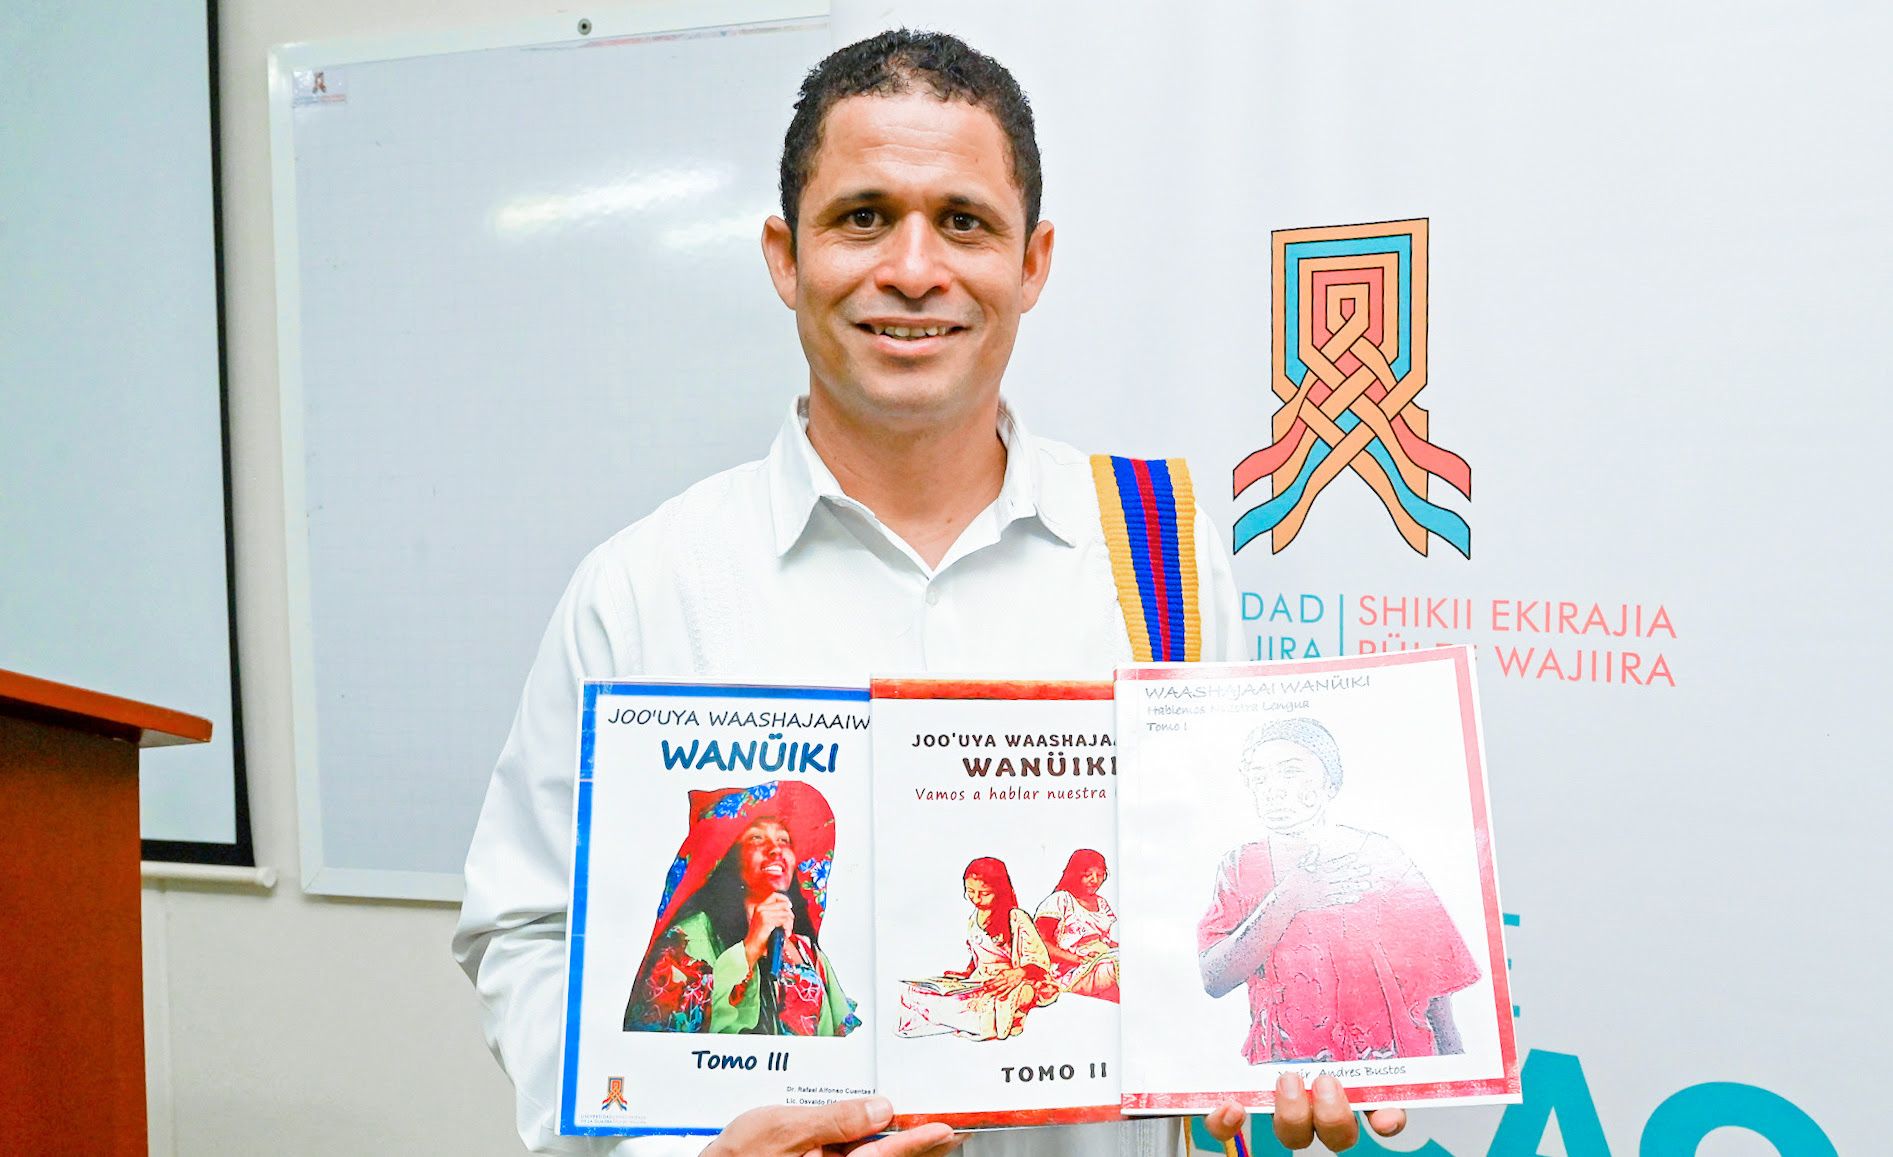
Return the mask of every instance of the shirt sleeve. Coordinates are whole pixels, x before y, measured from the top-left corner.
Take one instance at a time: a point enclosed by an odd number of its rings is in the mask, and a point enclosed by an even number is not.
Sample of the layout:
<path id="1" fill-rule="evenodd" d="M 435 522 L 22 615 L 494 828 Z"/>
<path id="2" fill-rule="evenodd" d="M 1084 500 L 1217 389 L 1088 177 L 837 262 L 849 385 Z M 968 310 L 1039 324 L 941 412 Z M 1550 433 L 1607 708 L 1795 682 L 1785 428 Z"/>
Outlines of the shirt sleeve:
<path id="1" fill-rule="evenodd" d="M 1239 597 L 1234 580 L 1228 533 L 1209 518 L 1199 502 L 1196 506 L 1193 530 L 1197 560 L 1199 595 L 1198 600 L 1202 639 L 1202 660 L 1208 662 L 1241 662 L 1252 658 L 1242 624 Z"/>
<path id="2" fill-rule="evenodd" d="M 466 894 L 453 941 L 454 955 L 477 987 L 487 1043 L 516 1087 L 516 1129 L 532 1152 L 600 1157 L 688 1157 L 703 1149 L 703 1138 L 640 1138 L 623 1141 L 557 1135 L 568 905 L 580 683 L 586 678 L 636 674 L 639 668 L 627 581 L 608 561 L 609 543 L 583 561 L 555 611 L 530 670 L 510 732 L 490 781 L 465 866 Z"/>

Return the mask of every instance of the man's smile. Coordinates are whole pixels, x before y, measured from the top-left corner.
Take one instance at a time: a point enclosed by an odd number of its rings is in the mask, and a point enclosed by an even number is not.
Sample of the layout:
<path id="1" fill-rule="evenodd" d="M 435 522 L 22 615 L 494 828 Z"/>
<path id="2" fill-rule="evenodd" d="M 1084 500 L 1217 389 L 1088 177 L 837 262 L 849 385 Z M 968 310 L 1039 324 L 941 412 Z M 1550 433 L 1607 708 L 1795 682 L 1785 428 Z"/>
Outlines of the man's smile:
<path id="1" fill-rule="evenodd" d="M 869 321 L 856 323 L 856 328 L 876 336 L 889 338 L 899 341 L 916 341 L 943 336 L 964 331 L 967 327 L 952 322 L 931 320 L 904 320 L 900 321 Z"/>

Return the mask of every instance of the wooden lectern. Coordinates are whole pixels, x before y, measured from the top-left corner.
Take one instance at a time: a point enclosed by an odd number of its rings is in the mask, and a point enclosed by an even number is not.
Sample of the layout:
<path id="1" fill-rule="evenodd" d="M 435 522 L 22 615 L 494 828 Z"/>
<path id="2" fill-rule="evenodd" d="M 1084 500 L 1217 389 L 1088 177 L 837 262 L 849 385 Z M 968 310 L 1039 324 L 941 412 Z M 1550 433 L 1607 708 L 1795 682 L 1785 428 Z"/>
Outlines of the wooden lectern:
<path id="1" fill-rule="evenodd" d="M 206 719 L 0 670 L 0 910 L 0 1154 L 147 1153 L 146 1088 L 144 1065 L 138 747 L 208 741 L 212 726 Z"/>

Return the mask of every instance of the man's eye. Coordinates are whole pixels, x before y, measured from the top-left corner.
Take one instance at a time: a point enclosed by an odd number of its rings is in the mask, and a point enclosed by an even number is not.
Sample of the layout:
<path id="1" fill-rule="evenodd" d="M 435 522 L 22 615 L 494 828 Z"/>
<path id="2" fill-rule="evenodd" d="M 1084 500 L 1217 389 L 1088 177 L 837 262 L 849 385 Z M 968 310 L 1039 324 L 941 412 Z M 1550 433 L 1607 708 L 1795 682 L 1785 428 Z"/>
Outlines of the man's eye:
<path id="1" fill-rule="evenodd" d="M 949 216 L 949 227 L 956 232 L 969 232 L 979 227 L 979 219 L 971 214 L 963 213 L 954 213 Z"/>
<path id="2" fill-rule="evenodd" d="M 876 223 L 877 215 L 874 210 L 865 208 L 853 210 L 848 216 L 848 223 L 858 228 L 870 228 Z"/>

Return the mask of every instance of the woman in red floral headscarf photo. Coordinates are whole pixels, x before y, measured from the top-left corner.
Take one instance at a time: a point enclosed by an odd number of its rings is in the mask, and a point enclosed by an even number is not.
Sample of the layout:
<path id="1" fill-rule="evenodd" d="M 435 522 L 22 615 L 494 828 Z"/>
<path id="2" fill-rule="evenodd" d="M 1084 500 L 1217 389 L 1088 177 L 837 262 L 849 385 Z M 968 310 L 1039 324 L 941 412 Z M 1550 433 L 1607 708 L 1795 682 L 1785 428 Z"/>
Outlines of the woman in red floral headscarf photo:
<path id="1" fill-rule="evenodd" d="M 859 1026 L 859 1019 L 819 941 L 834 847 L 833 809 L 815 788 L 801 781 L 774 781 L 749 787 L 689 792 L 690 828 L 669 871 L 653 934 L 627 1003 L 623 1027 L 627 1031 L 747 1033 L 769 1035 L 842 1036 Z"/>

